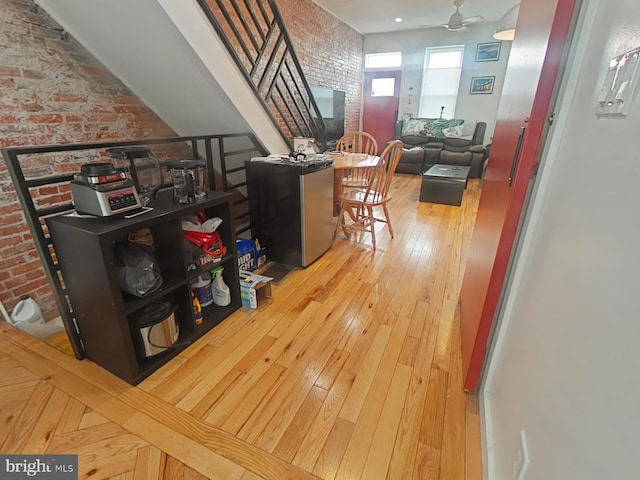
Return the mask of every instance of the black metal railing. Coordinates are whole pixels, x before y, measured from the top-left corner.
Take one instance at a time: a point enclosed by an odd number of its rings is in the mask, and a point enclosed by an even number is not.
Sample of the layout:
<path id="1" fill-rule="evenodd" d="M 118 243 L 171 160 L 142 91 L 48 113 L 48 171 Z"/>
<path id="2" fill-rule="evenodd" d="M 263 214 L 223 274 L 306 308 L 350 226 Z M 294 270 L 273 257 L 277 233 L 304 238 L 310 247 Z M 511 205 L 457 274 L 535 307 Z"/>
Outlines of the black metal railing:
<path id="1" fill-rule="evenodd" d="M 291 146 L 293 137 L 313 137 L 322 147 L 326 146 L 326 126 L 309 86 L 282 19 L 274 1 L 250 0 L 197 0 L 200 6 L 230 53 L 239 69 L 287 143 Z"/>
<path id="2" fill-rule="evenodd" d="M 1 150 L 13 182 L 36 248 L 40 257 L 76 358 L 85 358 L 84 349 L 64 281 L 46 225 L 44 218 L 75 210 L 71 201 L 70 186 L 74 171 L 79 171 L 81 164 L 107 157 L 106 149 L 111 147 L 144 146 L 154 151 L 154 155 L 161 159 L 182 158 L 200 158 L 206 162 L 208 182 L 211 189 L 233 193 L 234 215 L 237 236 L 251 230 L 244 161 L 256 156 L 263 156 L 268 153 L 251 132 L 234 134 L 142 139 L 127 141 L 50 145 L 8 148 Z"/>

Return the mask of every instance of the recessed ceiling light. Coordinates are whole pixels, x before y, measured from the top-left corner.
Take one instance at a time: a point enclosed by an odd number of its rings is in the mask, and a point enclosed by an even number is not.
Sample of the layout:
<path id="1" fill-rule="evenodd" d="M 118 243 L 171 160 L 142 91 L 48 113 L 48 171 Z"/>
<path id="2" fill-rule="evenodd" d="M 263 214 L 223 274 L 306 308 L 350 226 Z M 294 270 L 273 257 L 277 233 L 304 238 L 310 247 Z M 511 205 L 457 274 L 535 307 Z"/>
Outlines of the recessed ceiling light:
<path id="1" fill-rule="evenodd" d="M 395 22 L 402 22 L 403 19 L 399 17 L 396 17 L 395 20 Z"/>

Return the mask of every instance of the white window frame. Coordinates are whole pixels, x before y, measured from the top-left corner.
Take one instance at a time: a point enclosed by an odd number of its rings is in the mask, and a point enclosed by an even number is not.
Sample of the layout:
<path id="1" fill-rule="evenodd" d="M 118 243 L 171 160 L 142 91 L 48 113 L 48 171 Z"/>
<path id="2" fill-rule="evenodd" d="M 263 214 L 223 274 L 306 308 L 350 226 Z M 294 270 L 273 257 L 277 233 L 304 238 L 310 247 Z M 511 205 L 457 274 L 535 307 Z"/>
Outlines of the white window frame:
<path id="1" fill-rule="evenodd" d="M 402 52 L 398 51 L 396 52 L 385 52 L 371 53 L 365 54 L 365 59 L 364 68 L 369 70 L 390 69 L 397 69 L 402 67 Z M 372 66 L 369 64 L 377 59 L 380 60 L 385 58 L 386 56 L 390 61 L 388 63 L 384 63 Z"/>
<path id="2" fill-rule="evenodd" d="M 440 47 L 427 47 L 425 50 L 425 56 L 419 108 L 419 117 L 438 118 L 440 115 L 440 107 L 444 104 L 445 108 L 443 118 L 454 118 L 455 114 L 455 109 L 459 92 L 464 56 L 465 45 L 452 45 Z M 457 82 L 448 81 L 442 86 L 449 86 L 455 83 L 455 93 L 453 90 L 449 92 L 441 94 L 442 99 L 437 108 L 432 105 L 427 105 L 426 102 L 433 102 L 434 95 L 426 95 L 429 83 L 434 80 L 434 75 L 439 76 L 445 75 L 448 73 L 457 76 Z M 460 62 L 459 66 L 450 68 L 429 68 L 430 59 L 431 55 L 438 53 L 446 53 L 448 52 L 460 52 Z M 455 69 L 458 72 L 451 72 Z"/>

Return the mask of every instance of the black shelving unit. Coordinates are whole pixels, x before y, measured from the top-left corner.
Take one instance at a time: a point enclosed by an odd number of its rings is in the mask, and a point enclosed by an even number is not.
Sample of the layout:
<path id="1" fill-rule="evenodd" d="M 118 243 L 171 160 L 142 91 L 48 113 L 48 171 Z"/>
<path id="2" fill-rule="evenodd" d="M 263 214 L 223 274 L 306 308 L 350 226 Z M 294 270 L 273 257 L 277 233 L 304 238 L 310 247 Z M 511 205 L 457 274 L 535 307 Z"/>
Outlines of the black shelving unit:
<path id="1" fill-rule="evenodd" d="M 207 199 L 188 205 L 178 205 L 173 202 L 171 191 L 160 192 L 151 211 L 132 218 L 80 218 L 73 216 L 55 216 L 46 220 L 82 341 L 88 358 L 131 384 L 138 383 L 224 319 L 241 306 L 234 221 L 232 214 L 232 194 L 210 191 Z M 150 228 L 154 241 L 154 255 L 164 282 L 159 289 L 141 298 L 122 292 L 119 286 L 116 267 L 119 263 L 114 246 L 126 240 L 129 234 L 143 228 Z M 181 332 L 177 344 L 157 356 L 146 358 L 134 340 L 136 333 L 131 321 L 138 311 L 158 300 L 167 300 L 178 307 L 174 314 Z M 202 267 L 191 268 L 182 234 L 181 217 L 205 210 L 207 218 L 219 217 L 223 220 L 217 230 L 228 252 L 220 260 Z M 210 306 L 203 309 L 203 323 L 196 326 L 191 300 L 190 284 L 200 275 L 220 266 L 224 267 L 223 278 L 231 291 L 232 303 L 227 307 Z"/>
<path id="2" fill-rule="evenodd" d="M 228 134 L 157 138 L 146 138 L 131 140 L 28 146 L 3 148 L 1 152 L 14 186 L 36 249 L 40 257 L 45 274 L 51 286 L 54 298 L 75 356 L 79 360 L 86 358 L 85 350 L 60 266 L 56 252 L 45 223 L 46 218 L 74 211 L 69 185 L 73 177 L 68 168 L 56 170 L 52 174 L 48 169 L 53 155 L 63 167 L 70 156 L 81 158 L 86 154 L 107 158 L 106 150 L 115 147 L 142 146 L 161 150 L 188 147 L 191 153 L 185 157 L 204 159 L 207 166 L 208 186 L 213 189 L 234 193 L 233 207 L 236 235 L 252 230 L 249 221 L 250 215 L 244 177 L 244 160 L 257 156 L 265 156 L 267 152 L 252 132 L 241 132 Z M 63 193 L 52 203 L 38 204 L 40 187 L 51 187 Z M 165 291 L 171 286 L 166 284 L 162 287 Z M 81 168 L 77 158 L 74 162 Z"/>

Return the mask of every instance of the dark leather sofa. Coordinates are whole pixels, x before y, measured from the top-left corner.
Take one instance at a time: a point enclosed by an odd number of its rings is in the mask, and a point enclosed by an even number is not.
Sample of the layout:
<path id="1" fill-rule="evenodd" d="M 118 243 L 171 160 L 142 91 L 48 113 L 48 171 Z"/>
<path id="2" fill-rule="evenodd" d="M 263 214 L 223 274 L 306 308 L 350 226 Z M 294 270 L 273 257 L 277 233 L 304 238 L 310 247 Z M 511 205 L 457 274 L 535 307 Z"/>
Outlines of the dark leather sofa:
<path id="1" fill-rule="evenodd" d="M 421 174 L 435 164 L 441 164 L 463 166 L 470 166 L 469 178 L 481 178 L 483 170 L 483 163 L 486 157 L 486 149 L 483 144 L 486 127 L 486 122 L 477 122 L 471 138 L 461 138 L 419 135 L 403 135 L 404 125 L 405 120 L 400 120 L 396 123 L 394 138 L 401 140 L 404 144 L 403 154 L 396 169 L 396 173 Z M 413 121 L 422 119 L 409 119 Z"/>

